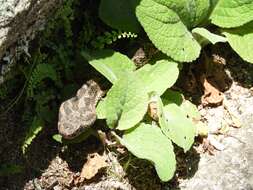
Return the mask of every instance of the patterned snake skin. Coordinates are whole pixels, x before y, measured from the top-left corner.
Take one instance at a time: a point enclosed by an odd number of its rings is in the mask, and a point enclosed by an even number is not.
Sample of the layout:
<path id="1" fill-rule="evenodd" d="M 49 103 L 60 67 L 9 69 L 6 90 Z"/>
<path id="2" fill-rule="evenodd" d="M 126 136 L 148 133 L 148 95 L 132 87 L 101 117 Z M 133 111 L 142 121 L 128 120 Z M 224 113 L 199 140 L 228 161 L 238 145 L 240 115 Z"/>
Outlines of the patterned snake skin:
<path id="1" fill-rule="evenodd" d="M 84 84 L 77 92 L 76 96 L 69 99 L 62 103 L 59 110 L 58 131 L 65 139 L 72 139 L 84 132 L 86 128 L 87 128 L 94 124 L 94 123 L 96 119 L 96 112 L 95 108 L 98 101 L 100 100 L 104 93 L 96 82 L 92 80 L 90 80 Z"/>

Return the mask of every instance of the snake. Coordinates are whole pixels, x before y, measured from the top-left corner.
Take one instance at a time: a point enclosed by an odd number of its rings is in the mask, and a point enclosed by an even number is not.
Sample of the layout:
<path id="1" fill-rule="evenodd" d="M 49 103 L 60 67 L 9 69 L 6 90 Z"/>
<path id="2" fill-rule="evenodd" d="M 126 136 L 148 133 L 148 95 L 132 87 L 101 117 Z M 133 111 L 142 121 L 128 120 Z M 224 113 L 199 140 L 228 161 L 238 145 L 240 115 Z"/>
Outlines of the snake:
<path id="1" fill-rule="evenodd" d="M 104 91 L 100 87 L 94 80 L 90 80 L 85 83 L 82 86 L 77 92 L 75 96 L 65 101 L 60 105 L 58 119 L 58 131 L 61 136 L 66 139 L 73 139 L 81 134 L 95 123 L 97 117 L 96 114 L 96 106 L 98 102 L 102 97 L 104 95 Z"/>

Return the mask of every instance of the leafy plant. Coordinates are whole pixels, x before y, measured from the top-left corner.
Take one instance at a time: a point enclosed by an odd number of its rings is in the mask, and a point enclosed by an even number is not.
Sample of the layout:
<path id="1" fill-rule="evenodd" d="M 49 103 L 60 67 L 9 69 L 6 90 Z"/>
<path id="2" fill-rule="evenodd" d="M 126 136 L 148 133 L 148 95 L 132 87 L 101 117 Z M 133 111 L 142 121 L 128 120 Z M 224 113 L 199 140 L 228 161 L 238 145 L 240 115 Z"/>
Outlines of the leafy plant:
<path id="1" fill-rule="evenodd" d="M 175 92 L 168 90 L 177 80 L 179 72 L 179 64 L 172 60 L 164 54 L 159 54 L 154 56 L 150 63 L 145 65 L 137 71 L 133 62 L 125 56 L 112 50 L 101 50 L 94 52 L 82 52 L 82 55 L 88 60 L 90 64 L 108 79 L 113 85 L 111 89 L 107 92 L 107 96 L 97 105 L 97 114 L 99 119 L 106 119 L 107 124 L 110 129 L 123 131 L 123 136 L 121 137 L 115 133 L 120 142 L 137 157 L 149 160 L 154 164 L 157 172 L 162 181 L 167 181 L 173 177 L 176 165 L 175 155 L 173 149 L 172 142 L 187 151 L 189 150 L 194 141 L 196 129 L 191 120 L 187 116 L 193 110 L 187 109 L 182 111 L 183 101 L 178 103 L 176 95 L 174 97 Z M 157 109 L 154 110 L 156 116 L 152 117 L 149 112 L 150 104 L 154 104 Z M 188 108 L 192 108 L 190 105 Z"/>
<path id="2" fill-rule="evenodd" d="M 27 90 L 27 94 L 29 97 L 33 97 L 34 95 L 34 89 L 38 88 L 39 83 L 41 83 L 41 81 L 47 78 L 48 78 L 55 82 L 56 83 L 60 82 L 59 81 L 57 77 L 58 76 L 55 70 L 52 65 L 48 64 L 38 64 L 34 70 L 33 71 L 29 80 Z"/>
<path id="3" fill-rule="evenodd" d="M 115 42 L 119 39 L 128 38 L 135 38 L 138 36 L 134 33 L 130 32 L 113 31 L 111 32 L 105 32 L 104 35 L 96 37 L 96 39 L 91 42 L 91 43 L 94 48 L 102 49 L 106 46 L 104 45 L 109 45 Z"/>
<path id="4" fill-rule="evenodd" d="M 176 61 L 183 62 L 190 62 L 199 57 L 201 47 L 209 43 L 228 42 L 233 49 L 246 61 L 253 63 L 253 57 L 249 50 L 253 44 L 253 0 L 247 0 L 243 1 L 239 0 L 184 0 L 180 1 L 172 0 L 168 1 L 162 0 L 131 0 L 129 4 L 128 1 L 124 0 L 114 1 L 116 0 L 102 0 L 99 9 L 101 19 L 107 24 L 116 29 L 129 29 L 129 31 L 140 31 L 138 23 L 142 26 L 150 39 L 157 48 Z M 125 12 L 115 19 L 115 14 L 119 8 Z M 124 21 L 119 24 L 118 18 Z M 215 27 L 215 30 L 207 30 Z"/>
<path id="5" fill-rule="evenodd" d="M 43 122 L 43 121 L 36 117 L 34 117 L 28 133 L 27 134 L 24 143 L 23 141 L 22 150 L 22 151 L 24 155 L 28 147 L 31 143 L 33 140 L 38 134 L 42 129 L 44 125 Z"/>

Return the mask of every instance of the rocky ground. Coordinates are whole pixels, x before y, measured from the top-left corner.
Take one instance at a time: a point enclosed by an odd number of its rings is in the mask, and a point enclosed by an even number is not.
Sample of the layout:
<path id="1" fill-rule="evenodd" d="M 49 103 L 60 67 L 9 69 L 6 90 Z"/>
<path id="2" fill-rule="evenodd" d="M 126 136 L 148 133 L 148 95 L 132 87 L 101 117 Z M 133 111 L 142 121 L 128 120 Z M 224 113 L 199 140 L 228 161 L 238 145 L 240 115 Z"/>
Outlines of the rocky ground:
<path id="1" fill-rule="evenodd" d="M 238 118 L 237 122 L 240 122 L 241 126 L 240 128 L 230 128 L 226 135 L 221 135 L 220 140 L 222 147 L 222 151 L 215 151 L 214 155 L 206 154 L 200 154 L 200 159 L 198 165 L 198 169 L 192 178 L 182 180 L 178 188 L 185 190 L 228 190 L 232 189 L 237 190 L 253 190 L 253 149 L 252 145 L 253 141 L 253 98 L 251 89 L 244 88 L 237 83 L 233 83 L 231 89 L 225 93 L 229 110 L 234 116 Z M 222 106 L 215 108 L 210 108 L 205 110 L 201 110 L 203 115 L 207 120 L 210 128 L 214 128 L 221 127 L 225 120 L 231 120 L 231 115 L 227 114 L 227 110 Z"/>

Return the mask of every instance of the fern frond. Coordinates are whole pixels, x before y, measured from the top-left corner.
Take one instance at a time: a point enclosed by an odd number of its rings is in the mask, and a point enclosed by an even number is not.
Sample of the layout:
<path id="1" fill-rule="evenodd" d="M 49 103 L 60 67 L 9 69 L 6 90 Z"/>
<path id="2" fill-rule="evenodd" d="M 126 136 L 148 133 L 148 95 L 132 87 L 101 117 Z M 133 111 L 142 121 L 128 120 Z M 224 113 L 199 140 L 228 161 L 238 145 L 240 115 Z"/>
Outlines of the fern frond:
<path id="1" fill-rule="evenodd" d="M 42 123 L 44 122 L 35 116 L 33 119 L 33 121 L 26 136 L 22 146 L 22 150 L 23 154 L 25 154 L 27 149 L 32 142 L 33 140 L 38 134 L 42 129 L 44 124 Z"/>
<path id="2" fill-rule="evenodd" d="M 137 36 L 137 34 L 130 32 L 114 31 L 110 32 L 106 32 L 102 35 L 97 37 L 96 39 L 91 42 L 91 45 L 95 48 L 100 49 L 104 48 L 105 45 L 109 45 L 116 41 L 120 39 L 127 38 L 136 38 Z"/>
<path id="3" fill-rule="evenodd" d="M 52 80 L 57 84 L 59 83 L 59 82 L 58 78 L 57 73 L 52 65 L 48 64 L 38 64 L 35 69 L 34 69 L 28 82 L 27 93 L 28 97 L 33 97 L 34 95 L 34 88 L 35 90 L 38 86 L 40 82 L 41 83 L 44 79 L 48 78 Z"/>
<path id="4" fill-rule="evenodd" d="M 3 84 L 0 88 L 0 99 L 5 99 L 6 98 L 8 94 L 8 90 L 6 86 L 4 85 Z"/>

